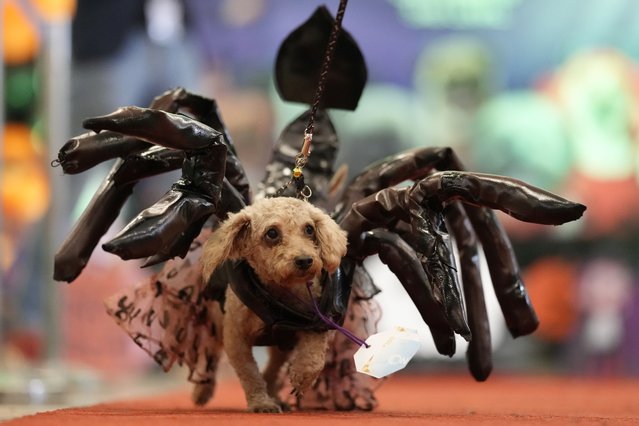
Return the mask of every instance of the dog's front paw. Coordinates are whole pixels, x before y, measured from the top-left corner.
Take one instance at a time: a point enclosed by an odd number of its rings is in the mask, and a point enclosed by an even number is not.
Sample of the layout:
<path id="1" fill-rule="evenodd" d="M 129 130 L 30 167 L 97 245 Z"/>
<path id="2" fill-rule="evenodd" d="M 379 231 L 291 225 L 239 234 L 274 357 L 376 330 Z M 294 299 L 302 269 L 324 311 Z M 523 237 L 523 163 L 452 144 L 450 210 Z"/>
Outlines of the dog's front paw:
<path id="1" fill-rule="evenodd" d="M 248 410 L 255 413 L 281 413 L 282 409 L 279 403 L 275 400 L 269 397 L 261 398 L 250 401 L 248 405 Z"/>
<path id="2" fill-rule="evenodd" d="M 292 369 L 289 372 L 292 388 L 291 394 L 292 394 L 299 398 L 302 397 L 303 393 L 313 385 L 317 379 L 319 375 L 320 371 L 314 372 L 297 372 Z"/>
<path id="3" fill-rule="evenodd" d="M 325 366 L 327 345 L 331 334 L 327 333 L 305 332 L 298 333 L 298 342 L 290 357 L 288 369 L 288 373 L 291 385 L 293 389 L 292 393 L 299 398 L 314 384 Z"/>

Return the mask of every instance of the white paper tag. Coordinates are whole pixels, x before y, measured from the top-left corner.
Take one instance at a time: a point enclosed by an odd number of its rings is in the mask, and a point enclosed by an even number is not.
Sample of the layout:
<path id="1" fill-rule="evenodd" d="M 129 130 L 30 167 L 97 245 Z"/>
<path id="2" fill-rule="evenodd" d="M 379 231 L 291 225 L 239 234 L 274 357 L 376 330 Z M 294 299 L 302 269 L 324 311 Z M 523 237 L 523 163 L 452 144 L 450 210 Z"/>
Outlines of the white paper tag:
<path id="1" fill-rule="evenodd" d="M 354 355 L 355 366 L 357 371 L 377 378 L 384 377 L 404 368 L 417 352 L 421 346 L 417 332 L 414 330 L 398 326 L 391 330 L 378 333 L 370 336 L 366 341 L 369 347 L 362 345 Z"/>

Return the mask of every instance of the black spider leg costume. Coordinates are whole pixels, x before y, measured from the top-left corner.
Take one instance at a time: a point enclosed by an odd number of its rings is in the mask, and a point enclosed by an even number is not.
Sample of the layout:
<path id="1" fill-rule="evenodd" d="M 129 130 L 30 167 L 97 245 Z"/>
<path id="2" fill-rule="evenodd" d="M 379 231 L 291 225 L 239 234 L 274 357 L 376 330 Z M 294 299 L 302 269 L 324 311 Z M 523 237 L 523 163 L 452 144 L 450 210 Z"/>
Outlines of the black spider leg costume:
<path id="1" fill-rule="evenodd" d="M 349 257 L 361 250 L 360 257 L 376 253 L 398 277 L 429 327 L 439 353 L 451 356 L 455 351 L 454 331 L 463 335 L 469 327 L 472 335 L 467 354 L 471 372 L 477 380 L 485 380 L 492 369 L 490 334 L 479 270 L 478 241 L 482 244 L 497 297 L 512 335 L 516 337 L 534 332 L 538 322 L 522 281 L 509 239 L 490 208 L 500 209 L 521 220 L 547 224 L 558 224 L 581 217 L 585 207 L 510 178 L 462 172 L 461 163 L 450 148 L 422 148 L 390 157 L 372 166 L 355 178 L 348 187 L 337 209 L 336 219 L 344 229 L 358 229 L 349 240 L 350 246 Z M 467 306 L 465 313 L 458 290 L 457 271 L 452 267 L 454 260 L 444 239 L 449 228 L 456 242 L 460 259 L 462 284 Z M 391 187 L 406 180 L 417 181 L 412 188 L 396 189 Z M 358 232 L 374 228 L 358 237 Z M 469 326 L 464 325 L 467 314 Z M 443 172 L 436 170 L 457 170 Z"/>
<path id="2" fill-rule="evenodd" d="M 149 257 L 147 265 L 158 263 L 185 252 L 202 225 L 213 212 L 221 194 L 222 204 L 216 207 L 219 212 L 239 209 L 238 199 L 246 203 L 249 197 L 249 188 L 245 173 L 235 154 L 235 149 L 220 118 L 215 102 L 177 88 L 155 98 L 149 109 L 133 107 L 123 108 L 108 116 L 87 120 L 84 126 L 96 129 L 99 133 L 90 132 L 69 140 L 59 151 L 57 162 L 66 174 L 80 173 L 102 162 L 118 158 L 89 204 L 55 256 L 54 279 L 72 282 L 86 265 L 98 242 L 114 221 L 139 180 L 183 167 L 183 176 L 157 204 L 139 215 L 128 229 L 128 236 L 106 245 L 111 251 L 120 253 L 127 258 Z M 150 137 L 154 139 L 159 135 L 164 146 L 158 146 L 144 139 Z M 188 123 L 199 123 L 175 112 L 188 114 L 202 122 L 193 126 Z M 126 127 L 128 135 L 114 131 Z M 161 251 L 156 250 L 163 241 L 165 249 Z M 97 129 L 101 125 L 115 130 Z M 197 227 L 188 229 L 193 221 Z M 168 230 L 172 235 L 162 236 Z"/>

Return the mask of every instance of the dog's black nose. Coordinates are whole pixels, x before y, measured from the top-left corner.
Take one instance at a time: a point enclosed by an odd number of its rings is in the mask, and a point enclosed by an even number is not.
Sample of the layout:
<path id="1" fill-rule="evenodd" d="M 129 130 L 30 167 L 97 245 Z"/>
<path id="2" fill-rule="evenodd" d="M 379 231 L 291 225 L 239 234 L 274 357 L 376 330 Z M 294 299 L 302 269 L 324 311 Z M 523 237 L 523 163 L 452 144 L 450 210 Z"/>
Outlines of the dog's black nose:
<path id="1" fill-rule="evenodd" d="M 299 256 L 295 257 L 294 262 L 297 268 L 301 270 L 307 270 L 311 266 L 313 262 L 313 258 L 309 256 Z"/>

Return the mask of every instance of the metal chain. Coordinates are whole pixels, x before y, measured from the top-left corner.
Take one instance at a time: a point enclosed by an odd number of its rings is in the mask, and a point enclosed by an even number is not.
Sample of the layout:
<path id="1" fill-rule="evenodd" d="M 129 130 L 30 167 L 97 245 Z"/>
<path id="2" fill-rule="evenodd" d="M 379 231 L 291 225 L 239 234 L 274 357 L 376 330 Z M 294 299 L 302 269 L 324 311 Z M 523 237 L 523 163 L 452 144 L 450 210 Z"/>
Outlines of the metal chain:
<path id="1" fill-rule="evenodd" d="M 312 140 L 312 136 L 314 129 L 314 124 L 316 115 L 324 93 L 327 78 L 336 47 L 339 34 L 341 30 L 343 17 L 344 15 L 348 0 L 340 0 L 334 24 L 331 31 L 327 45 L 316 91 L 312 106 L 308 124 L 305 131 L 305 135 L 310 134 Z"/>
<path id="2" fill-rule="evenodd" d="M 339 34 L 341 30 L 343 18 L 348 0 L 340 0 L 334 23 L 330 33 L 320 73 L 317 87 L 312 105 L 308 123 L 304 133 L 304 143 L 301 150 L 297 155 L 295 159 L 295 166 L 292 171 L 291 179 L 276 192 L 276 196 L 280 196 L 291 183 L 295 184 L 298 197 L 307 201 L 312 194 L 310 187 L 304 183 L 303 167 L 307 164 L 313 136 L 315 119 L 324 94 L 327 78 L 336 47 Z"/>

